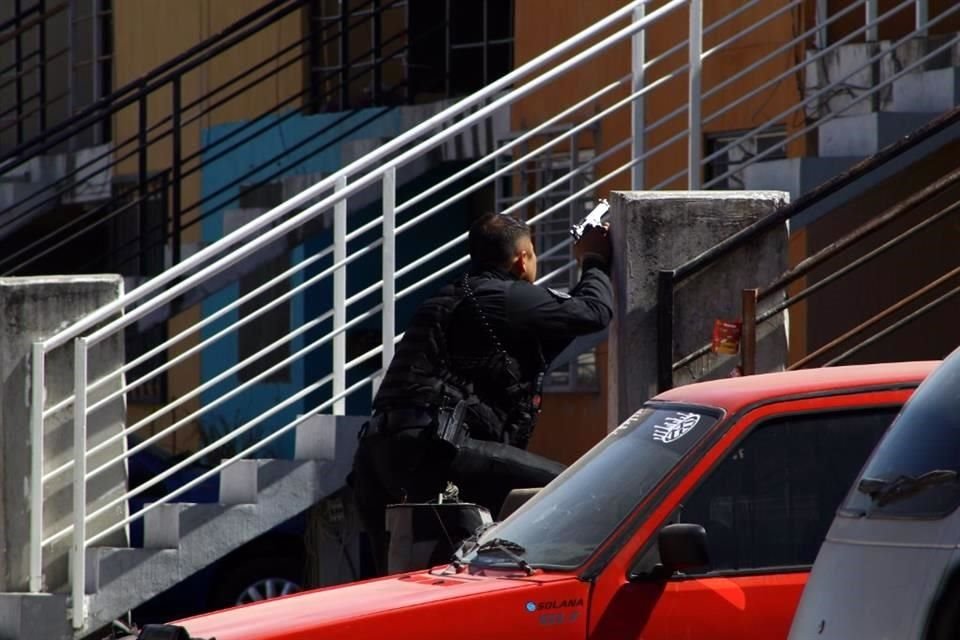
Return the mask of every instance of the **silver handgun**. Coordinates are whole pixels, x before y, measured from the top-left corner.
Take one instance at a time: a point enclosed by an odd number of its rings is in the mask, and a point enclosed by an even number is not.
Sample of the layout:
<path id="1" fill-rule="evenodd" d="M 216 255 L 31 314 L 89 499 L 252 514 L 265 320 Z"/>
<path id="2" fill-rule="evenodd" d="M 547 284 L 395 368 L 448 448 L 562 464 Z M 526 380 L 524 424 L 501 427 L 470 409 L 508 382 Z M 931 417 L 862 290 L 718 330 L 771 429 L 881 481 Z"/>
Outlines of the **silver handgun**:
<path id="1" fill-rule="evenodd" d="M 609 210 L 609 205 L 606 199 L 601 199 L 597 205 L 588 215 L 578 222 L 570 227 L 569 231 L 575 242 L 579 242 L 586 230 L 591 227 L 597 227 L 601 226 L 603 217 Z"/>

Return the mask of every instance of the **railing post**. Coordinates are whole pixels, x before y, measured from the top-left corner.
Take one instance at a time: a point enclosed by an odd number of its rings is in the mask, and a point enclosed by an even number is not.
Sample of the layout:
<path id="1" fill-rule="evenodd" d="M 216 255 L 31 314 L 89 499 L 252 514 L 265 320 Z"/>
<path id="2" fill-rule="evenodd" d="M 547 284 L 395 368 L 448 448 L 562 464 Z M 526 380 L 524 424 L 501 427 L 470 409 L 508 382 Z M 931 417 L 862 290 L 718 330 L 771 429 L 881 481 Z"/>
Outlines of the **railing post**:
<path id="1" fill-rule="evenodd" d="M 631 153 L 634 160 L 642 156 L 644 152 L 645 122 L 645 95 L 639 95 L 631 103 L 632 143 Z M 643 89 L 645 81 L 644 75 L 645 57 L 645 30 L 640 30 L 632 36 L 631 44 L 632 50 L 632 78 L 631 91 L 635 94 Z M 639 161 L 631 167 L 631 187 L 634 191 L 643 189 L 645 178 L 645 161 Z M 645 14 L 645 4 L 641 4 L 634 10 L 633 17 L 634 22 L 642 20 Z"/>
<path id="2" fill-rule="evenodd" d="M 741 322 L 742 320 L 740 345 L 741 363 L 741 375 L 752 375 L 756 373 L 756 349 L 757 345 L 756 322 L 758 289 L 743 289 L 741 303 L 742 313 Z"/>
<path id="3" fill-rule="evenodd" d="M 701 104 L 702 38 L 703 32 L 702 17 L 702 0 L 690 0 L 689 9 L 689 53 L 688 134 L 688 190 L 699 190 L 701 186 L 701 161 L 702 155 Z"/>
<path id="4" fill-rule="evenodd" d="M 382 77 L 382 66 L 381 62 L 382 52 L 382 12 L 380 4 L 380 0 L 373 0 L 372 5 L 372 10 L 373 14 L 372 18 L 373 46 L 373 85 L 371 94 L 373 99 L 374 106 L 383 106 L 381 102 L 381 90 L 383 82 Z"/>
<path id="5" fill-rule="evenodd" d="M 346 259 L 347 211 L 347 201 L 345 197 L 334 204 L 334 218 L 333 222 L 334 248 L 333 260 L 335 264 Z M 346 295 L 347 289 L 346 274 L 346 265 L 335 269 L 333 279 L 334 310 L 333 327 L 334 331 L 340 331 L 346 323 Z M 335 398 L 346 390 L 345 370 L 346 360 L 346 333 L 342 331 L 333 337 L 333 393 Z M 334 415 L 345 415 L 345 398 L 334 401 L 333 408 Z M 347 178 L 342 176 L 335 182 L 335 192 L 341 191 L 347 187 Z"/>
<path id="6" fill-rule="evenodd" d="M 660 270 L 658 276 L 657 299 L 657 368 L 658 392 L 663 392 L 673 388 L 673 314 L 674 292 L 674 270 Z"/>
<path id="7" fill-rule="evenodd" d="M 382 256 L 382 343 L 383 347 L 382 356 L 382 369 L 384 374 L 394 355 L 394 339 L 396 334 L 395 319 L 395 275 L 396 259 L 395 211 L 396 203 L 396 168 L 391 168 L 384 173 L 383 180 L 383 233 Z"/>
<path id="8" fill-rule="evenodd" d="M 178 75 L 172 81 L 172 209 L 171 213 L 172 223 L 172 236 L 171 241 L 172 263 L 177 264 L 181 261 L 182 193 L 181 187 L 182 173 L 181 163 L 182 157 L 181 114 L 182 100 L 182 77 Z"/>
<path id="9" fill-rule="evenodd" d="M 816 32 L 815 39 L 815 47 L 820 50 L 826 49 L 829 43 L 829 38 L 827 22 L 829 17 L 828 0 L 816 0 L 815 17 L 815 22 L 819 27 Z"/>
<path id="10" fill-rule="evenodd" d="M 100 81 L 100 28 L 99 1 L 91 0 L 90 4 L 91 18 L 91 54 L 90 63 L 92 88 L 91 103 L 96 103 L 101 96 L 103 87 Z M 100 136 L 95 139 L 95 144 L 106 143 L 105 118 L 93 125 L 94 132 L 99 129 Z"/>
<path id="11" fill-rule="evenodd" d="M 86 479 L 87 391 L 87 367 L 88 345 L 86 338 L 80 336 L 75 340 L 74 363 L 74 394 L 73 443 L 74 462 L 73 467 L 73 533 L 70 562 L 71 566 L 72 620 L 74 629 L 83 629 L 86 616 L 85 583 L 86 505 Z"/>
<path id="12" fill-rule="evenodd" d="M 350 4 L 341 2 L 339 19 L 340 29 L 340 45 L 339 49 L 340 61 L 340 98 L 341 102 L 340 106 L 340 110 L 349 110 L 350 74 L 350 69 L 349 64 L 350 58 L 349 39 L 349 16 Z"/>
<path id="13" fill-rule="evenodd" d="M 879 38 L 879 26 L 876 22 L 879 16 L 878 5 L 878 0 L 866 0 L 865 5 L 865 18 L 867 27 L 865 31 L 865 38 L 867 42 L 876 42 Z"/>
<path id="14" fill-rule="evenodd" d="M 148 200 L 148 184 L 147 180 L 148 170 L 148 124 L 146 82 L 140 84 L 140 96 L 138 102 L 138 134 L 137 138 L 138 168 L 138 187 L 137 192 L 140 239 L 139 271 L 141 276 L 146 276 L 149 268 L 145 243 L 148 236 L 146 231 L 149 227 Z"/>
<path id="15" fill-rule="evenodd" d="M 15 35 L 14 48 L 15 70 L 16 77 L 15 82 L 16 114 L 16 129 L 17 145 L 23 144 L 24 140 L 23 114 L 25 110 L 23 80 L 22 76 L 23 70 L 23 62 L 22 58 L 23 50 L 21 20 L 21 13 L 22 11 L 21 0 L 14 0 L 14 4 L 13 8 L 15 21 L 14 23 Z"/>
<path id="16" fill-rule="evenodd" d="M 75 0 L 68 0 L 67 10 L 66 59 L 66 92 L 67 116 L 72 117 L 76 110 L 75 99 L 75 76 L 76 72 L 75 55 Z M 68 150 L 71 152 L 75 149 L 76 135 L 70 135 L 66 141 Z"/>
<path id="17" fill-rule="evenodd" d="M 927 28 L 927 24 L 929 20 L 929 11 L 928 0 L 916 0 L 915 10 L 917 35 L 920 36 L 926 37 L 928 33 Z"/>
<path id="18" fill-rule="evenodd" d="M 45 142 L 45 133 L 47 129 L 47 36 L 46 32 L 47 22 L 45 14 L 46 10 L 45 0 L 38 0 L 37 5 L 37 12 L 40 19 L 38 27 L 38 40 L 37 44 L 39 57 L 37 69 L 38 94 L 39 98 L 39 125 L 42 138 Z"/>
<path id="19" fill-rule="evenodd" d="M 29 551 L 30 573 L 30 592 L 39 594 L 43 589 L 42 541 L 43 537 L 43 485 L 44 463 L 44 435 L 43 418 L 45 402 L 45 356 L 42 342 L 33 342 L 32 347 L 31 370 L 31 398 L 30 421 L 31 445 L 30 514 L 30 547 Z"/>

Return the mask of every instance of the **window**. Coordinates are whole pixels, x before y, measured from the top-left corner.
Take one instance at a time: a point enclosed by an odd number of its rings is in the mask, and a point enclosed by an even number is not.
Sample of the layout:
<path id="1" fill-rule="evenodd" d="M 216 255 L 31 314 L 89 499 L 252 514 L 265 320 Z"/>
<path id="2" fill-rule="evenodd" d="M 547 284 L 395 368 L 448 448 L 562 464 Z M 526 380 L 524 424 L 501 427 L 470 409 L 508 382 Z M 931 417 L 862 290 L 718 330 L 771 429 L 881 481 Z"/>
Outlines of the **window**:
<path id="1" fill-rule="evenodd" d="M 948 472 L 960 473 L 960 415 L 957 411 L 957 401 L 960 388 L 960 354 L 954 354 L 930 376 L 912 397 L 866 467 L 858 484 L 868 478 L 874 483 L 889 483 L 906 478 L 926 477 L 926 481 L 913 486 L 901 485 L 899 495 L 885 499 L 876 499 L 857 489 L 851 490 L 841 513 L 867 517 L 928 518 L 941 517 L 953 511 L 960 503 L 960 482 Z M 938 471 L 947 471 L 943 474 L 929 474 Z"/>
<path id="2" fill-rule="evenodd" d="M 313 0 L 310 9 L 310 23 L 313 45 L 310 49 L 310 83 L 312 110 L 317 111 L 338 111 L 371 106 L 380 106 L 406 103 L 405 80 L 408 51 L 408 21 L 407 2 L 403 0 Z"/>
<path id="3" fill-rule="evenodd" d="M 315 111 L 339 111 L 365 107 L 429 102 L 472 93 L 513 69 L 513 0 L 313 0 L 310 6 L 309 23 L 311 29 L 310 68 L 311 109 Z"/>
<path id="4" fill-rule="evenodd" d="M 513 15 L 512 0 L 446 0 L 446 13 L 450 27 L 448 36 L 449 52 L 448 95 L 454 96 L 468 94 L 479 89 L 509 72 L 513 65 Z"/>
<path id="5" fill-rule="evenodd" d="M 872 449 L 896 414 L 896 407 L 872 410 L 800 415 L 772 420 L 759 426 L 719 464 L 681 506 L 676 521 L 700 524 L 706 528 L 711 565 L 698 572 L 761 569 L 771 567 L 811 565 L 841 500 Z"/>
<path id="6" fill-rule="evenodd" d="M 761 132 L 748 136 L 743 132 L 727 132 L 719 134 L 708 135 L 706 139 L 707 156 L 723 151 L 709 162 L 705 168 L 705 183 L 710 183 L 715 179 L 720 179 L 710 185 L 710 189 L 725 190 L 739 190 L 745 188 L 742 167 L 760 153 L 776 148 L 763 156 L 762 161 L 787 158 L 784 145 L 786 134 L 784 130 L 778 128 Z"/>

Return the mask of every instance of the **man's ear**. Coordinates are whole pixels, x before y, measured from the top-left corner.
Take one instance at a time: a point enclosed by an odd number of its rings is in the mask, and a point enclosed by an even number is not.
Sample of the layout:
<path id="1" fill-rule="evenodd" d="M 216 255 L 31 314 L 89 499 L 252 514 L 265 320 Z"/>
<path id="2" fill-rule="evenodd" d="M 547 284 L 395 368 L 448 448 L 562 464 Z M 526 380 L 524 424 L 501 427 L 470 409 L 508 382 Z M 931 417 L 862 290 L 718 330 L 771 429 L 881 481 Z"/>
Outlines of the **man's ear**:
<path id="1" fill-rule="evenodd" d="M 514 259 L 511 265 L 510 270 L 511 273 L 517 276 L 522 276 L 525 272 L 526 262 L 528 259 L 528 255 L 526 251 L 520 250 L 515 254 Z"/>

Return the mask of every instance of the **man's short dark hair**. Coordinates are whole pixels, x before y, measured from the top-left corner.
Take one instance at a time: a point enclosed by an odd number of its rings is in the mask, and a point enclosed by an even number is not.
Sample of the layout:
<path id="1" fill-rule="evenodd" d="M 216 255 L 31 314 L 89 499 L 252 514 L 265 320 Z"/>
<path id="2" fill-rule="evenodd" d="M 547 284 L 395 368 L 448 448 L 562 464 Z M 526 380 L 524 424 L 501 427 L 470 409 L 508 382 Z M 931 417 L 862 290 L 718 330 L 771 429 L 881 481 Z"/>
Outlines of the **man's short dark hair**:
<path id="1" fill-rule="evenodd" d="M 493 213 L 487 213 L 480 217 L 471 225 L 468 238 L 470 256 L 475 265 L 488 267 L 505 268 L 509 267 L 516 253 L 517 242 L 522 238 L 528 238 L 532 235 L 529 226 L 511 216 Z"/>

